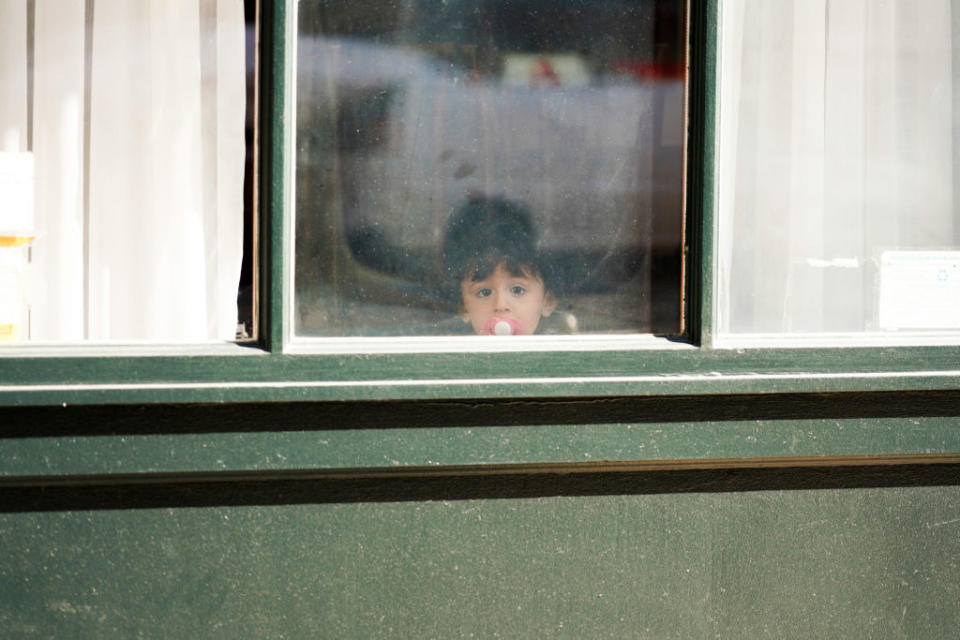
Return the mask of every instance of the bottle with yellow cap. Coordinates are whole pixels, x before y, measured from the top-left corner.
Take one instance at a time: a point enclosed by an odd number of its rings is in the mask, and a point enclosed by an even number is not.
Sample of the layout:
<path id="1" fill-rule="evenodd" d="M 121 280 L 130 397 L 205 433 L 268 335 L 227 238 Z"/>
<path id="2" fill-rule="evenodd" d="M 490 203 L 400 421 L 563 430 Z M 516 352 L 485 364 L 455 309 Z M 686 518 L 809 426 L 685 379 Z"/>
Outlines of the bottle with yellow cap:
<path id="1" fill-rule="evenodd" d="M 0 152 L 0 202 L 4 203 L 0 210 L 0 342 L 16 341 L 26 337 L 24 333 L 27 317 L 25 274 L 29 259 L 30 246 L 34 240 L 34 163 L 33 154 L 29 152 Z"/>
<path id="2" fill-rule="evenodd" d="M 27 262 L 27 249 L 34 238 L 30 236 L 0 236 L 0 342 L 18 341 L 22 339 L 26 313 L 24 273 Z"/>

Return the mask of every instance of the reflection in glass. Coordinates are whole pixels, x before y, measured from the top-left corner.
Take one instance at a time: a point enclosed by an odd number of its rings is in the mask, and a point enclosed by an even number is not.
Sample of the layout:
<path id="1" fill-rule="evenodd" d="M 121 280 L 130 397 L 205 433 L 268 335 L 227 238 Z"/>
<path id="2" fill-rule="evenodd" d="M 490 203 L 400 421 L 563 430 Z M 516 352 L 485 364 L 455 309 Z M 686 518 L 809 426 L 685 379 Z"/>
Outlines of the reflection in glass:
<path id="1" fill-rule="evenodd" d="M 387 335 L 475 333 L 465 316 L 461 290 L 442 254 L 454 213 L 479 203 L 502 203 L 529 212 L 538 270 L 549 278 L 556 309 L 539 321 L 536 332 L 679 332 L 684 102 L 684 1 L 645 2 L 572 0 L 339 2 L 301 2 L 298 9 L 297 69 L 295 318 L 297 335 Z"/>

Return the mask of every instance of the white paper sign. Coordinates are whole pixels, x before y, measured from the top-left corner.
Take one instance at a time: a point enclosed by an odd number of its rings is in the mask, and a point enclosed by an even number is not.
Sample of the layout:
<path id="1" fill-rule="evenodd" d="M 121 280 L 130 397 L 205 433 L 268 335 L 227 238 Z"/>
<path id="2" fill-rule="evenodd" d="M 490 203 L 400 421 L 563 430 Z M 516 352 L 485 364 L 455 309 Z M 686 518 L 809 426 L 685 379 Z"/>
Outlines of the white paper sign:
<path id="1" fill-rule="evenodd" d="M 18 236 L 33 235 L 34 229 L 34 165 L 33 154 L 29 152 L 0 152 L 0 236 Z"/>
<path id="2" fill-rule="evenodd" d="M 879 310 L 878 323 L 882 329 L 945 329 L 960 328 L 960 251 L 887 251 L 881 256 Z"/>

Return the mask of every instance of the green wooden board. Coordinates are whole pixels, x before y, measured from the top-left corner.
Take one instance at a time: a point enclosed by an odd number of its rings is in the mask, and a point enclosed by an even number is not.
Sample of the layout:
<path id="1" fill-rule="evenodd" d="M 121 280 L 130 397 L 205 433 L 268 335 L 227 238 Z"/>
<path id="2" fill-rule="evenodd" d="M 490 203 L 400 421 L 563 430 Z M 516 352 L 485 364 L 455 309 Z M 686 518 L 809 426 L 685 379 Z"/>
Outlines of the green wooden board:
<path id="1" fill-rule="evenodd" d="M 12 514 L 0 516 L 5 559 L 0 567 L 0 624 L 5 637 L 112 638 L 688 638 L 950 638 L 960 627 L 960 488 L 956 487 L 896 488 L 531 498 L 514 500 L 478 499 L 269 507 L 193 508 Z"/>

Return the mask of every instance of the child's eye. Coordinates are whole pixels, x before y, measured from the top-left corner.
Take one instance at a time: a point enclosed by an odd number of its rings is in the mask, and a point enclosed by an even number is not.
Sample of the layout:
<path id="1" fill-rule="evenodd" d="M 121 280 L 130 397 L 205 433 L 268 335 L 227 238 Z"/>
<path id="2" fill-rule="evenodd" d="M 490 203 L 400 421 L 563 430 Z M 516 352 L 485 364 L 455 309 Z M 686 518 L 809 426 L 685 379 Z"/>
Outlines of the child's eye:
<path id="1" fill-rule="evenodd" d="M 488 288 L 483 288 L 476 291 L 476 296 L 480 298 L 484 298 L 488 297 L 492 294 L 492 290 Z"/>
<path id="2" fill-rule="evenodd" d="M 526 291 L 525 287 L 518 285 L 514 285 L 511 289 L 511 294 L 518 296 L 523 295 Z"/>

